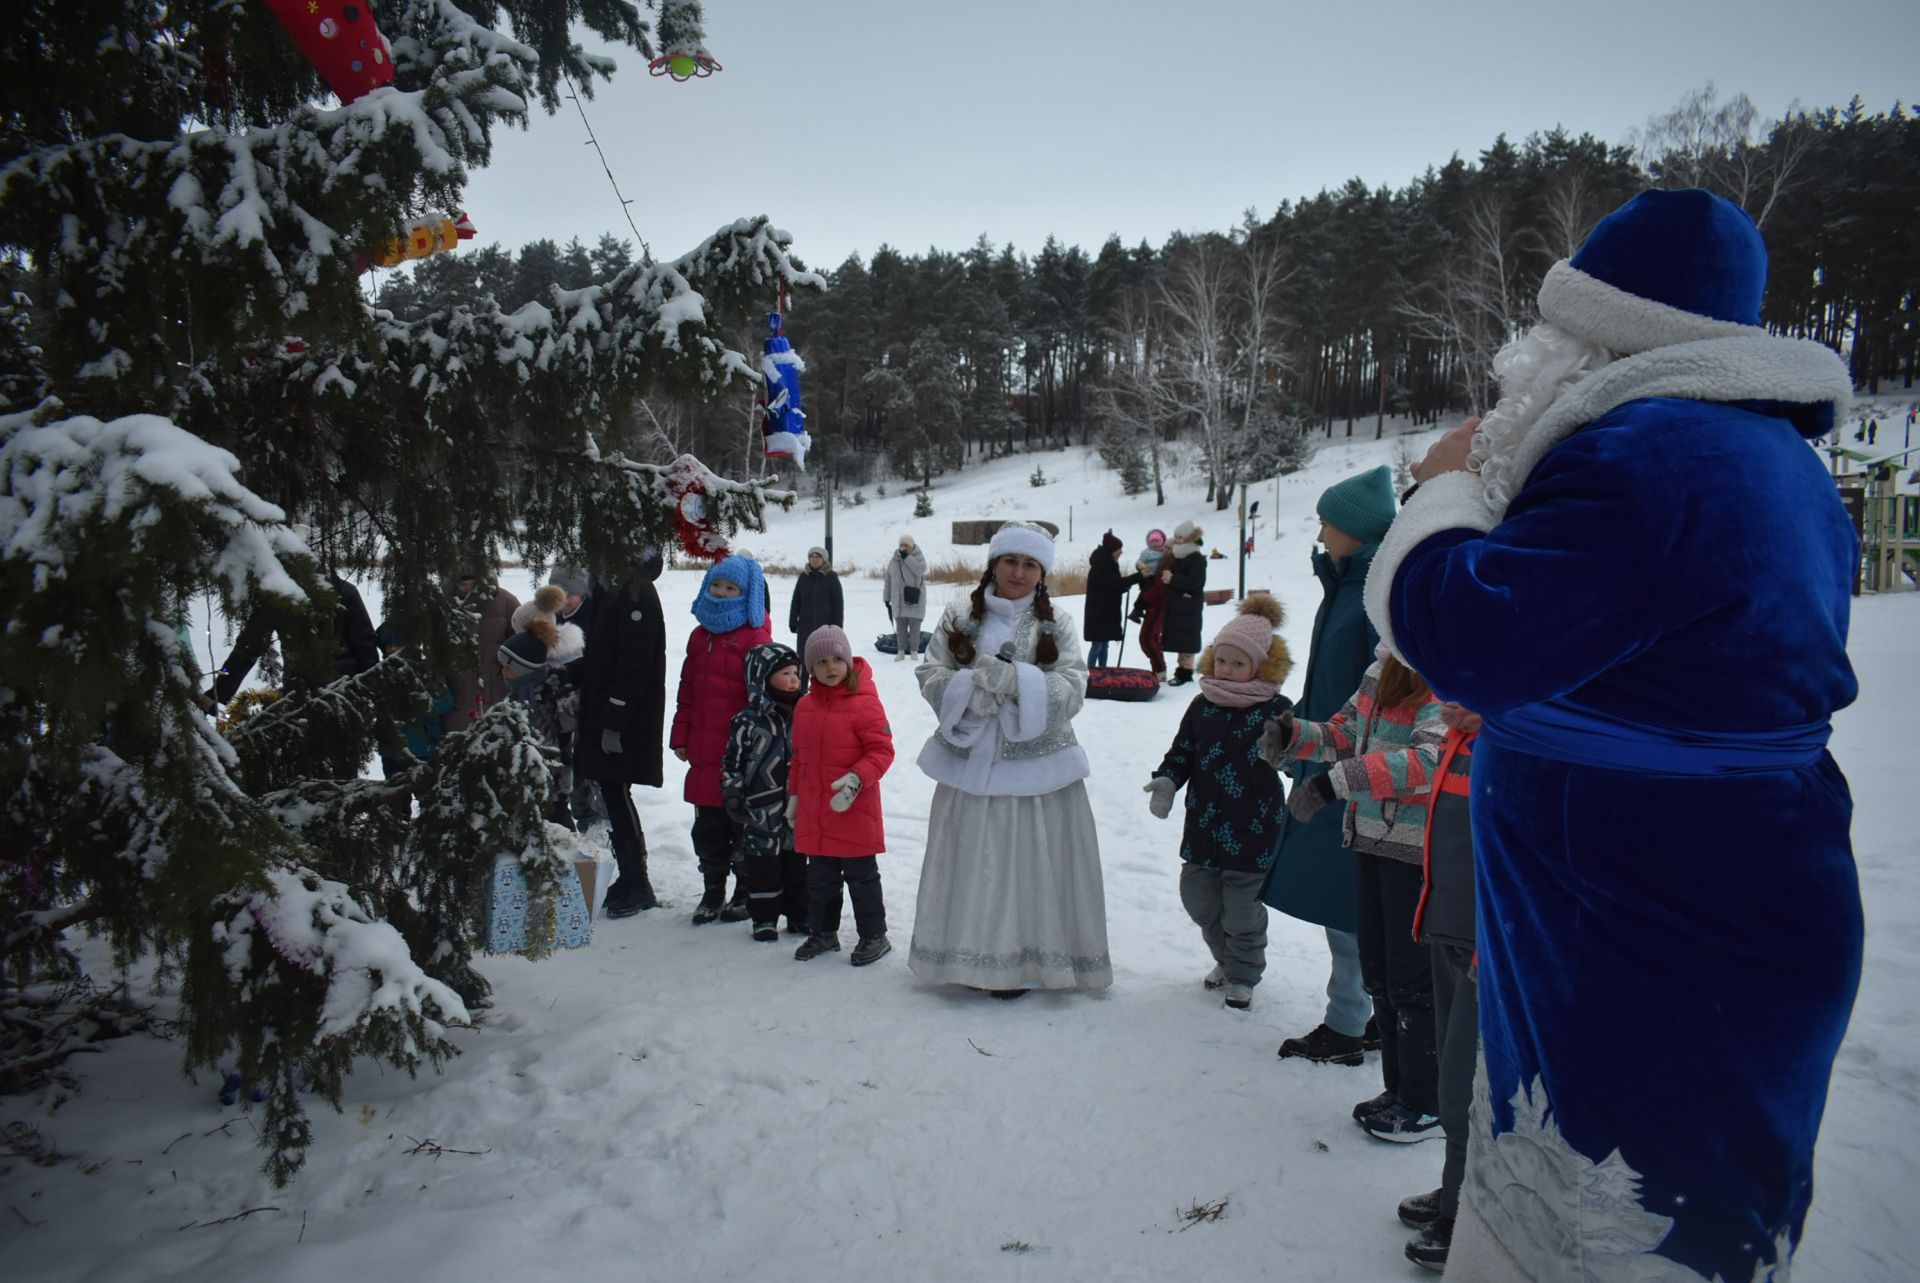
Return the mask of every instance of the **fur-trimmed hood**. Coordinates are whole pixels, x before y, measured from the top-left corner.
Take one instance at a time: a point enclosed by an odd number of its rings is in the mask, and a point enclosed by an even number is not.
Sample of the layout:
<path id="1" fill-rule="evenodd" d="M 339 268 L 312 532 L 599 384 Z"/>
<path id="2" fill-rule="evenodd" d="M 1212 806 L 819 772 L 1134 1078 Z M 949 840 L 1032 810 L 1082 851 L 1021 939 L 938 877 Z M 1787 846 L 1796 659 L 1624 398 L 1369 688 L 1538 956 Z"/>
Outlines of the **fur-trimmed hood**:
<path id="1" fill-rule="evenodd" d="M 1740 406 L 1788 420 L 1804 436 L 1817 439 L 1843 415 L 1853 392 L 1846 366 L 1832 350 L 1813 341 L 1752 334 L 1671 344 L 1612 362 L 1561 393 L 1500 461 L 1519 488 L 1552 448 L 1623 404 L 1653 398 L 1674 398 Z M 1505 518 L 1506 503 L 1493 503 L 1479 474 L 1456 471 L 1436 477 L 1418 486 L 1380 544 L 1365 586 L 1366 613 L 1384 643 L 1398 657 L 1401 653 L 1392 635 L 1389 602 L 1394 577 L 1402 561 L 1428 537 L 1451 528 L 1489 532 Z"/>

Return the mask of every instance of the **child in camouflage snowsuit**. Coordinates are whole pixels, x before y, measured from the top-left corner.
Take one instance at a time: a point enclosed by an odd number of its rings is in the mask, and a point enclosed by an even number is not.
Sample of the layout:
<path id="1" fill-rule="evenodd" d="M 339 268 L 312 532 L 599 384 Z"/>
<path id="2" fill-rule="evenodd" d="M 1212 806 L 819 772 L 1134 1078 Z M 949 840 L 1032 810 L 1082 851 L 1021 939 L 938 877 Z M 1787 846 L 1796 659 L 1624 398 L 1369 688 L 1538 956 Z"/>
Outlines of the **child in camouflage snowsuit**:
<path id="1" fill-rule="evenodd" d="M 553 791 L 547 819 L 571 830 L 578 828 L 570 804 L 575 785 L 571 748 L 577 725 L 578 697 L 564 673 L 565 666 L 584 653 L 584 633 L 574 624 L 559 624 L 537 612 L 524 620 L 525 627 L 500 646 L 496 656 L 509 698 L 527 705 L 534 729 L 539 733 L 551 767 Z"/>
<path id="2" fill-rule="evenodd" d="M 1259 896 L 1276 849 L 1285 797 L 1277 770 L 1260 756 L 1262 727 L 1292 707 L 1277 690 L 1292 668 L 1289 650 L 1275 631 L 1284 617 L 1280 603 L 1268 593 L 1252 593 L 1243 601 L 1240 613 L 1223 628 L 1198 662 L 1200 693 L 1190 704 L 1174 741 L 1147 787 L 1152 814 L 1166 819 L 1178 788 L 1187 787 L 1186 812 L 1181 848 L 1181 898 L 1217 963 L 1202 983 L 1210 990 L 1224 988 L 1224 1005 L 1244 1011 L 1264 971 L 1268 911 Z"/>
<path id="3" fill-rule="evenodd" d="M 806 858 L 794 851 L 793 827 L 787 815 L 788 770 L 792 752 L 792 710 L 807 686 L 799 655 L 781 643 L 764 643 L 749 650 L 745 663 L 748 705 L 731 719 L 721 779 L 725 810 L 743 832 L 740 848 L 754 941 L 774 941 L 779 937 L 778 919 L 784 912 L 790 931 L 804 934 L 807 928 Z"/>

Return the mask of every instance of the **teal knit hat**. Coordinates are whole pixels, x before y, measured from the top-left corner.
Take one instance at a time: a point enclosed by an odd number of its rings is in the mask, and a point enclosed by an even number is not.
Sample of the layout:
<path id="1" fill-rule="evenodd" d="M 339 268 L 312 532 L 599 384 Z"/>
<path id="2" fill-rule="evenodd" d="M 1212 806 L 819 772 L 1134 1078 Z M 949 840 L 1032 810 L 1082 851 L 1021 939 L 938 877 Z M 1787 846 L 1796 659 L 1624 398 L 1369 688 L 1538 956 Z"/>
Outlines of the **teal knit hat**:
<path id="1" fill-rule="evenodd" d="M 1382 465 L 1369 471 L 1347 479 L 1327 489 L 1319 499 L 1316 511 L 1322 520 L 1364 544 L 1377 543 L 1383 538 L 1396 516 L 1396 499 L 1390 466 Z"/>

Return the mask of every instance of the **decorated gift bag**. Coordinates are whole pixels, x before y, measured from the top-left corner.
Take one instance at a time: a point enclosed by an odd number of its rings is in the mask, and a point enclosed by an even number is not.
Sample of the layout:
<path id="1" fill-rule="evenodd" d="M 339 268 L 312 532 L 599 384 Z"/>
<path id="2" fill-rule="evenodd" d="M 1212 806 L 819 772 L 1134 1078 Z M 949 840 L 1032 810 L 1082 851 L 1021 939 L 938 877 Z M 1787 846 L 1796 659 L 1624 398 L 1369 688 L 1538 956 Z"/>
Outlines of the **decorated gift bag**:
<path id="1" fill-rule="evenodd" d="M 529 899 L 524 869 L 517 856 L 502 856 L 494 866 L 483 929 L 487 953 L 521 953 L 526 949 Z M 556 907 L 556 922 L 553 943 L 554 948 L 578 948 L 590 944 L 592 935 L 591 916 L 576 865 L 569 861 L 561 878 Z"/>

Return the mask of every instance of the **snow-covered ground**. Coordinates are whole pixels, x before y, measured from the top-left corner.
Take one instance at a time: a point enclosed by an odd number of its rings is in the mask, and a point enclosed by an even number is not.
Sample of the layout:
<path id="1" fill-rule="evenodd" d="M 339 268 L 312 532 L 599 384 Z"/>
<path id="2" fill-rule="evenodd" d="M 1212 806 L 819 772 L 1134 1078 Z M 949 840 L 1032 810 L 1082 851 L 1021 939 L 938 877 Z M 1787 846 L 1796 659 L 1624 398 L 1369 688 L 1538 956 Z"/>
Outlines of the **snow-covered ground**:
<path id="1" fill-rule="evenodd" d="M 1102 996 L 1032 995 L 1013 1004 L 917 984 L 904 964 L 932 788 L 911 763 L 933 724 L 910 673 L 867 648 L 902 753 L 882 786 L 891 848 L 881 862 L 895 955 L 857 971 L 841 955 L 796 964 L 792 942 L 753 944 L 744 925 L 690 926 L 698 885 L 675 761 L 665 790 L 636 789 L 660 892 L 678 907 L 597 925 L 594 945 L 544 961 L 488 960 L 496 1004 L 445 1074 L 410 1080 L 369 1068 L 348 1083 L 342 1115 L 320 1108 L 307 1170 L 289 1190 L 266 1185 L 249 1122 L 179 1075 L 178 1048 L 135 1036 L 80 1061 L 84 1091 L 54 1110 L 44 1100 L 0 1099 L 0 1120 L 28 1120 L 65 1157 L 48 1167 L 0 1159 L 0 1245 L 9 1278 L 44 1280 L 259 1278 L 458 1280 L 771 1278 L 815 1280 L 1413 1279 L 1395 1202 L 1438 1183 L 1441 1145 L 1385 1146 L 1351 1124 L 1348 1107 L 1378 1090 L 1378 1072 L 1279 1061 L 1277 1043 L 1319 1021 L 1327 959 L 1319 930 L 1274 917 L 1267 977 L 1249 1014 L 1229 1013 L 1198 984 L 1210 961 L 1177 899 L 1176 820 L 1154 821 L 1140 791 L 1187 703 L 1177 691 L 1144 705 L 1089 703 L 1077 726 L 1093 761 L 1116 984 Z M 1865 982 L 1836 1075 L 1819 1156 L 1817 1196 L 1795 1278 L 1869 1283 L 1920 1278 L 1920 1232 L 1909 1206 L 1920 1181 L 1920 1027 L 1910 998 L 1920 977 L 1920 847 L 1907 806 L 1920 704 L 1920 593 L 1857 602 L 1851 644 L 1862 696 L 1838 718 L 1833 748 L 1856 793 L 1855 838 L 1869 920 Z M 941 482 L 928 520 L 899 492 L 835 514 L 839 561 L 876 566 L 906 529 L 941 561 L 953 518 L 1029 515 L 1074 525 L 1073 550 L 1089 548 L 1110 524 L 1133 552 L 1148 528 L 1194 518 L 1230 550 L 1233 514 L 1202 511 L 1197 487 L 1184 478 L 1163 507 L 1124 497 L 1097 461 L 1077 451 L 1009 459 Z M 1394 457 L 1366 423 L 1353 443 L 1337 437 L 1304 473 L 1255 488 L 1263 516 L 1247 582 L 1275 590 L 1292 612 L 1285 633 L 1301 663 L 1318 593 L 1308 569 L 1315 498 L 1328 483 Z M 821 514 L 804 502 L 740 544 L 770 560 L 798 562 L 821 535 Z M 847 576 L 849 631 L 860 646 L 887 629 L 876 580 Z M 660 584 L 675 649 L 690 629 L 695 572 L 671 571 Z M 1220 1218 L 1190 1225 L 1181 1212 L 1224 1201 Z M 792 580 L 774 579 L 776 617 L 783 624 Z M 1231 560 L 1212 562 L 1212 583 L 1233 584 Z M 1209 610 L 1209 635 L 1230 616 L 1229 606 Z M 1052 481 L 1029 487 L 1035 462 Z"/>

